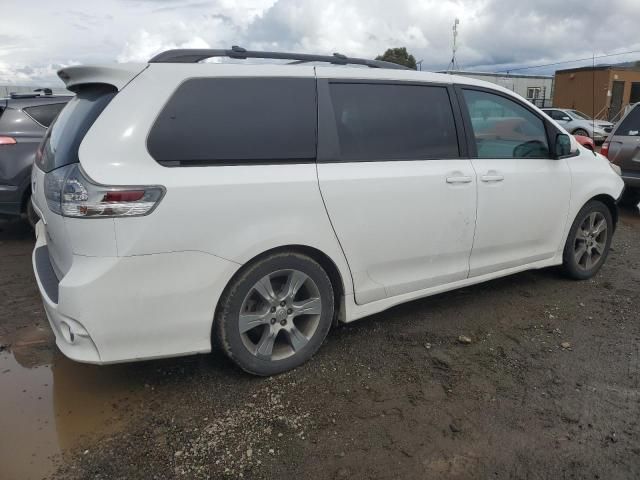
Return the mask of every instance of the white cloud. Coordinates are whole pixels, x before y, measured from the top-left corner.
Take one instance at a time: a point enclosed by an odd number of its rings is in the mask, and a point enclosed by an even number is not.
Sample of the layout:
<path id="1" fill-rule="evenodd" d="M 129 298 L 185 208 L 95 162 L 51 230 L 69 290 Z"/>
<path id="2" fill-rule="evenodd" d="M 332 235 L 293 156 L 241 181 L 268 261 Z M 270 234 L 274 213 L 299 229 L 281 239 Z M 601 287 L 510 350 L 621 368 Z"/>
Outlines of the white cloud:
<path id="1" fill-rule="evenodd" d="M 374 57 L 389 47 L 406 46 L 426 68 L 437 69 L 446 67 L 451 53 L 451 27 L 456 16 L 461 20 L 458 59 L 462 66 L 499 71 L 517 65 L 553 62 L 615 51 L 640 50 L 636 32 L 640 17 L 637 0 L 611 0 L 606 4 L 576 0 L 531 0 L 527 2 L 508 0 L 322 0 L 102 0 L 98 2 L 31 0 L 3 0 L 0 40 L 0 82 L 56 83 L 55 66 L 73 63 L 100 63 L 118 61 L 146 61 L 160 51 L 172 48 L 227 48 L 235 44 L 250 48 L 275 49 L 328 54 L 338 52 L 354 56 Z M 610 58 L 612 62 L 639 59 L 640 54 Z"/>
<path id="2" fill-rule="evenodd" d="M 177 43 L 171 40 L 167 36 L 157 33 L 150 33 L 143 29 L 136 33 L 131 41 L 127 41 L 122 52 L 117 57 L 117 62 L 145 62 L 157 54 L 165 50 L 180 48 L 210 48 L 210 44 L 200 37 L 193 37 L 181 43 Z"/>

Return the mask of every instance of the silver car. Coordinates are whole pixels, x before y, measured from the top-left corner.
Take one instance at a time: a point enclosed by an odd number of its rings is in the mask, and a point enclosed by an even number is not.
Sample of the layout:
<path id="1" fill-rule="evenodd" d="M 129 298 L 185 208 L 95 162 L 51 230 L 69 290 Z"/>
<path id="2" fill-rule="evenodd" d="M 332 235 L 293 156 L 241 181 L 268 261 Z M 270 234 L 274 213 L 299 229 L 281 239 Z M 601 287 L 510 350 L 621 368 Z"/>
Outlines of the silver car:
<path id="1" fill-rule="evenodd" d="M 626 113 L 615 127 L 607 140 L 602 146 L 601 153 L 607 157 L 612 163 L 619 166 L 621 170 L 621 174 L 626 186 L 624 194 L 620 203 L 629 206 L 637 206 L 640 202 L 640 102 L 627 109 Z"/>
<path id="2" fill-rule="evenodd" d="M 574 135 L 580 135 L 592 138 L 596 142 L 603 142 L 612 130 L 613 124 L 610 122 L 602 120 L 594 120 L 587 115 L 579 111 L 571 109 L 549 108 L 543 109 L 543 111 L 562 126 L 569 132 Z"/>

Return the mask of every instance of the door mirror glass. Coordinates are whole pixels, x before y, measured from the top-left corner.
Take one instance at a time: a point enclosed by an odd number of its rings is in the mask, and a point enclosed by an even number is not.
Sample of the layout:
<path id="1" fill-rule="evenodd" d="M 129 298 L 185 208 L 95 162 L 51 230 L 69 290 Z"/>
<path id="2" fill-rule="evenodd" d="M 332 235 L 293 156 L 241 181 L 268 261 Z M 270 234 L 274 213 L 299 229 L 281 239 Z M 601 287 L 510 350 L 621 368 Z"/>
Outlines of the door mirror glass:
<path id="1" fill-rule="evenodd" d="M 560 158 L 572 154 L 571 147 L 571 140 L 569 135 L 560 133 L 556 135 L 555 150 L 556 156 Z"/>

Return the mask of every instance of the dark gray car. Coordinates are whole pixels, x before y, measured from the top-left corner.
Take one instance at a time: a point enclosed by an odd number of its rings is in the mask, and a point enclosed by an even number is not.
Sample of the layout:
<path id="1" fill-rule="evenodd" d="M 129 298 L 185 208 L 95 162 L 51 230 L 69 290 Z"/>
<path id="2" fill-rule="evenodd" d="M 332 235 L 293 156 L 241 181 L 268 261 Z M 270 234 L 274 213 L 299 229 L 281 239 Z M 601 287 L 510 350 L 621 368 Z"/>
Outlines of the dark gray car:
<path id="1" fill-rule="evenodd" d="M 622 171 L 622 177 L 626 186 L 621 203 L 633 206 L 640 204 L 640 104 L 635 104 L 626 114 L 614 128 L 606 141 L 602 147 L 602 153 L 614 164 L 618 165 Z"/>
<path id="2" fill-rule="evenodd" d="M 5 217 L 25 216 L 33 223 L 36 219 L 31 206 L 30 174 L 37 148 L 48 127 L 72 96 L 41 95 L 37 93 L 32 94 L 13 94 L 8 98 L 0 98 L 0 216 Z"/>

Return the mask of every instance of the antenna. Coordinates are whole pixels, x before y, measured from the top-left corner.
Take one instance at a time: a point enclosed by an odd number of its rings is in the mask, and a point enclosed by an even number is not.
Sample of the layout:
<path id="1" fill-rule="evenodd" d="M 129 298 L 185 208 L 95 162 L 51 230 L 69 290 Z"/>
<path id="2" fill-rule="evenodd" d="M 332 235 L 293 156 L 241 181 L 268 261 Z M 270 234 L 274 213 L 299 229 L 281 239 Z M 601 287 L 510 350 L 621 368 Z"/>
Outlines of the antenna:
<path id="1" fill-rule="evenodd" d="M 446 71 L 454 71 L 459 69 L 459 66 L 456 60 L 456 54 L 458 46 L 457 43 L 458 30 L 458 26 L 461 22 L 456 17 L 452 29 L 453 35 L 452 58 Z"/>

